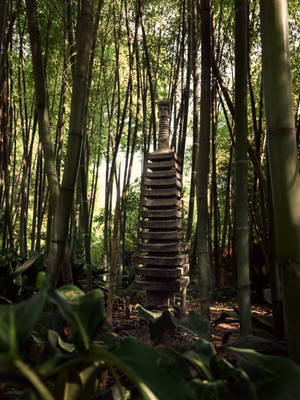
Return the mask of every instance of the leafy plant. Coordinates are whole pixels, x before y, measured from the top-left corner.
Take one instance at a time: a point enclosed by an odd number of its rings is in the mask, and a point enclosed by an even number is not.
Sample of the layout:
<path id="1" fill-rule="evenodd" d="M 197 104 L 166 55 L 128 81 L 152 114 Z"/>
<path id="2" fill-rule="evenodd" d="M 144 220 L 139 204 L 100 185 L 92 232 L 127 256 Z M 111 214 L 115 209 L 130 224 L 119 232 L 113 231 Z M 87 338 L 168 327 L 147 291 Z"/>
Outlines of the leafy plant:
<path id="1" fill-rule="evenodd" d="M 0 378 L 2 383 L 10 382 L 16 384 L 16 388 L 28 388 L 21 390 L 15 390 L 15 394 L 27 399 L 58 400 L 73 400 L 88 399 L 97 391 L 97 398 L 108 399 L 144 399 L 148 400 L 239 399 L 296 399 L 299 392 L 300 368 L 292 361 L 283 357 L 265 356 L 249 350 L 231 349 L 238 361 L 238 366 L 234 365 L 217 355 L 213 345 L 200 336 L 207 334 L 209 325 L 199 314 L 192 312 L 183 320 L 178 320 L 170 311 L 164 311 L 160 316 L 150 312 L 139 306 L 139 314 L 148 321 L 155 342 L 159 342 L 163 331 L 172 326 L 179 327 L 193 333 L 195 341 L 191 348 L 183 352 L 161 345 L 152 347 L 132 338 L 122 341 L 114 334 L 105 319 L 103 295 L 99 288 L 86 294 L 80 289 L 74 286 L 64 286 L 54 291 L 45 276 L 40 275 L 38 281 L 40 291 L 27 300 L 14 305 L 0 305 Z M 57 307 L 57 311 L 64 322 L 64 330 L 56 330 L 54 323 L 51 329 L 45 329 L 43 334 L 37 330 L 45 307 L 50 305 Z M 99 381 L 106 376 L 108 370 L 115 384 L 99 392 Z M 26 355 L 29 350 L 33 350 L 40 354 L 34 360 Z M 61 334 L 67 330 L 68 334 Z"/>
<path id="2" fill-rule="evenodd" d="M 6 303 L 18 301 L 32 295 L 35 289 L 35 284 L 38 274 L 44 267 L 44 258 L 42 254 L 37 254 L 26 260 L 19 255 L 12 249 L 2 249 L 0 253 L 0 294 L 2 302 Z"/>
<path id="3" fill-rule="evenodd" d="M 139 304 L 135 307 L 138 309 L 139 316 L 147 322 L 149 326 L 151 336 L 155 344 L 158 344 L 161 340 L 165 332 L 170 328 L 179 327 L 194 334 L 197 337 L 208 337 L 210 329 L 209 321 L 203 317 L 198 313 L 192 310 L 185 318 L 181 319 L 176 318 L 173 313 L 169 310 L 165 310 L 161 313 L 156 313 L 148 311 Z"/>

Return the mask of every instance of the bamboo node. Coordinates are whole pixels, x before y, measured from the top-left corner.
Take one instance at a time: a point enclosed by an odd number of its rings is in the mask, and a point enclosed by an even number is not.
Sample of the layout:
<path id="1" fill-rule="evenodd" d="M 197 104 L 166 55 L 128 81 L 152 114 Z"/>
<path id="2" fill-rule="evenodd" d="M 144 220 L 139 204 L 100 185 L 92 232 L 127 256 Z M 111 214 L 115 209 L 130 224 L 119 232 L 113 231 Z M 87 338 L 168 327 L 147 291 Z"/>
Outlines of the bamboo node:
<path id="1" fill-rule="evenodd" d="M 295 130 L 295 128 L 293 127 L 282 127 L 284 128 L 273 129 L 271 130 L 267 129 L 267 133 L 269 137 L 271 137 L 279 133 L 282 134 L 294 134 Z"/>
<path id="2" fill-rule="evenodd" d="M 66 240 L 54 240 L 53 238 L 52 242 L 58 244 L 65 244 L 66 242 Z"/>
<path id="3" fill-rule="evenodd" d="M 81 138 L 83 137 L 82 133 L 76 132 L 70 132 L 70 135 L 75 136 L 77 136 Z"/>

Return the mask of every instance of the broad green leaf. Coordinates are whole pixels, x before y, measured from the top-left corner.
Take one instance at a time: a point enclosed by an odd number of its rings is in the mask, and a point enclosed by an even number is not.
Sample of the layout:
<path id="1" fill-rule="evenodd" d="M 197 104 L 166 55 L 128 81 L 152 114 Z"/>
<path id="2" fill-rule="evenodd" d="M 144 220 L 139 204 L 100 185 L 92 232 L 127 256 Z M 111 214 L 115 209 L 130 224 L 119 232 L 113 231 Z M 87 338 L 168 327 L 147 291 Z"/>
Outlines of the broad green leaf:
<path id="1" fill-rule="evenodd" d="M 98 332 L 94 339 L 94 343 L 96 343 L 104 346 L 107 348 L 113 348 L 119 345 L 120 343 L 120 336 L 113 332 L 109 330 L 108 330 L 106 325 L 104 325 L 100 332 Z"/>
<path id="2" fill-rule="evenodd" d="M 140 318 L 146 320 L 149 325 L 151 336 L 155 344 L 159 343 L 165 331 L 171 327 L 179 327 L 193 334 L 198 337 L 207 337 L 210 329 L 210 325 L 208 320 L 195 311 L 191 311 L 187 316 L 182 319 L 176 318 L 170 310 L 165 310 L 161 313 L 152 313 L 145 309 L 140 305 L 137 306 Z"/>
<path id="3" fill-rule="evenodd" d="M 47 301 L 50 288 L 47 281 L 42 288 L 37 294 L 26 300 L 16 304 L 10 305 L 0 305 L 0 353 L 9 353 L 16 358 L 21 350 L 22 351 L 27 340 L 29 338 L 35 324 L 43 308 L 46 301 Z"/>
<path id="4" fill-rule="evenodd" d="M 142 399 L 147 400 L 160 400 L 152 391 L 148 385 L 142 380 L 131 365 L 125 362 L 118 356 L 104 348 L 94 344 L 90 350 L 90 358 L 94 360 L 100 361 L 101 360 L 106 363 L 107 366 L 114 375 L 116 375 L 115 370 L 116 369 L 125 373 L 128 378 L 135 386 L 139 391 Z M 121 385 L 116 379 L 117 386 Z"/>
<path id="5" fill-rule="evenodd" d="M 50 300 L 58 306 L 60 312 L 63 316 L 72 326 L 74 338 L 74 343 L 78 351 L 86 350 L 89 349 L 91 342 L 94 338 L 99 327 L 105 322 L 105 318 L 103 294 L 101 290 L 97 289 L 85 294 L 73 286 L 61 287 L 59 291 L 52 291 L 50 295 Z"/>
<path id="6" fill-rule="evenodd" d="M 161 339 L 162 339 L 164 334 L 169 328 L 174 327 L 174 323 L 173 321 L 171 312 L 168 310 L 164 310 L 160 316 L 150 323 L 149 327 L 152 339 L 153 339 L 154 343 L 155 344 L 156 344 L 160 343 Z"/>
<path id="7" fill-rule="evenodd" d="M 181 355 L 183 359 L 188 361 L 190 365 L 194 366 L 194 370 L 195 369 L 200 372 L 205 379 L 209 381 L 214 381 L 215 379 L 211 370 L 211 366 L 212 360 L 216 358 L 216 353 L 215 349 L 212 344 L 205 339 L 199 337 L 196 342 L 192 346 L 192 347 Z"/>
<path id="8" fill-rule="evenodd" d="M 39 289 L 40 289 L 45 285 L 49 284 L 49 279 L 46 273 L 41 271 L 40 271 L 37 276 L 36 283 L 36 288 Z"/>
<path id="9" fill-rule="evenodd" d="M 246 372 L 239 368 L 235 367 L 229 362 L 225 359 L 219 356 L 211 358 L 211 363 L 210 368 L 215 380 L 221 379 L 227 383 L 231 392 L 235 395 L 237 399 L 250 400 L 257 400 L 256 390 L 254 386 Z"/>
<path id="10" fill-rule="evenodd" d="M 173 316 L 171 316 L 173 322 L 175 326 L 182 328 L 192 333 L 198 337 L 205 337 L 209 334 L 210 328 L 210 324 L 208 320 L 199 313 L 195 311 L 192 310 L 187 316 L 182 319 L 178 319 Z"/>
<path id="11" fill-rule="evenodd" d="M 258 353 L 253 350 L 230 348 L 236 357 L 240 366 L 244 369 L 255 386 L 258 394 L 258 399 L 269 400 L 295 400 L 299 399 L 300 387 L 300 367 L 290 359 L 279 356 L 271 356 Z"/>
<path id="12" fill-rule="evenodd" d="M 48 389 L 40 379 L 36 373 L 26 364 L 21 360 L 15 360 L 14 364 L 17 369 L 24 375 L 39 394 L 41 399 L 44 400 L 55 400 L 54 398 Z"/>
<path id="13" fill-rule="evenodd" d="M 21 397 L 21 400 L 38 400 L 37 393 L 32 390 L 27 390 L 24 392 L 23 393 Z"/>
<path id="14" fill-rule="evenodd" d="M 2 300 L 6 303 L 9 304 L 13 304 L 12 301 L 11 301 L 8 299 L 2 296 L 0 296 L 0 300 Z"/>
<path id="15" fill-rule="evenodd" d="M 53 346 L 56 346 L 57 343 L 61 348 L 62 349 L 70 353 L 74 352 L 75 350 L 75 348 L 73 344 L 71 343 L 65 342 L 55 330 L 48 330 L 48 338 L 51 342 Z"/>
<path id="16" fill-rule="evenodd" d="M 210 369 L 209 370 L 210 364 L 210 359 L 203 355 L 200 355 L 195 352 L 191 350 L 189 350 L 183 354 L 183 357 L 187 360 L 192 364 L 194 364 L 196 368 L 200 370 L 205 378 L 209 380 L 213 380 L 213 378 Z"/>
<path id="17" fill-rule="evenodd" d="M 222 380 L 218 380 L 213 382 L 203 381 L 199 379 L 195 379 L 191 382 L 191 386 L 195 392 L 198 400 L 239 400 L 234 394 L 230 392 L 228 385 Z"/>
<path id="18" fill-rule="evenodd" d="M 63 297 L 66 301 L 71 302 L 75 299 L 85 294 L 79 287 L 72 285 L 64 285 L 55 290 L 59 295 Z"/>
<path id="19" fill-rule="evenodd" d="M 212 343 L 207 340 L 203 338 L 198 338 L 196 342 L 192 345 L 192 350 L 203 356 L 206 356 L 210 361 L 211 357 L 212 357 L 216 355 L 216 351 Z"/>
<path id="20" fill-rule="evenodd" d="M 144 308 L 142 305 L 138 304 L 137 304 L 135 308 L 138 310 L 138 316 L 143 319 L 149 324 L 161 316 L 162 312 L 152 312 Z"/>
<path id="21" fill-rule="evenodd" d="M 10 354 L 6 353 L 4 354 L 0 354 L 0 382 L 3 383 L 11 382 L 13 381 L 18 382 L 18 377 L 20 376 L 14 368 L 14 359 Z"/>
<path id="22" fill-rule="evenodd" d="M 245 336 L 239 337 L 238 339 L 231 343 L 231 347 L 238 348 L 251 349 L 261 353 L 275 354 L 279 354 L 283 355 L 287 354 L 287 345 L 283 344 L 283 343 L 278 341 L 274 336 L 272 340 L 259 336 L 250 334 Z"/>
<path id="23" fill-rule="evenodd" d="M 111 388 L 110 399 L 113 400 L 128 400 L 131 398 L 131 394 L 129 390 L 128 390 L 123 386 L 118 385 L 114 384 Z M 104 400 L 107 398 L 105 397 L 102 399 Z M 120 393 L 120 389 L 121 391 L 123 393 Z"/>
<path id="24" fill-rule="evenodd" d="M 99 378 L 101 375 L 101 367 L 99 367 L 99 363 L 79 363 L 68 368 L 64 368 L 59 375 L 58 379 L 56 383 L 56 400 L 74 400 L 89 399 L 96 390 L 99 382 Z"/>
<path id="25" fill-rule="evenodd" d="M 184 380 L 175 360 L 167 355 L 132 338 L 126 340 L 116 349 L 112 353 L 116 358 L 133 370 L 141 384 L 145 385 L 160 400 L 177 400 L 194 399 L 194 395 L 189 386 Z M 117 364 L 117 368 L 123 370 Z"/>
<path id="26" fill-rule="evenodd" d="M 24 272 L 34 264 L 38 258 L 43 258 L 43 257 L 40 253 L 38 254 L 37 254 L 32 257 L 20 266 L 19 266 L 14 270 L 13 275 L 17 275 L 22 273 Z"/>

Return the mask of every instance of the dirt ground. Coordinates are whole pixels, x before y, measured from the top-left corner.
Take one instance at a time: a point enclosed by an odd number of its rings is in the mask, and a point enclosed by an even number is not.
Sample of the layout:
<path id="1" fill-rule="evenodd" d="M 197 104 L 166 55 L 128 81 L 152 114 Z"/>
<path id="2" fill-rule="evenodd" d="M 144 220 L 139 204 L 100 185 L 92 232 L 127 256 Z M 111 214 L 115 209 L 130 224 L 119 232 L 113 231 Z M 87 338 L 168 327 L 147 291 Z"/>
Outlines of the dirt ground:
<path id="1" fill-rule="evenodd" d="M 223 349 L 223 345 L 229 343 L 234 342 L 239 337 L 239 321 L 236 319 L 233 307 L 238 308 L 235 300 L 225 301 L 215 301 L 211 304 L 210 311 L 211 333 L 211 340 L 214 347 L 226 357 L 226 350 Z M 117 299 L 115 303 L 113 315 L 113 324 L 114 330 L 122 339 L 130 336 L 135 337 L 151 346 L 152 342 L 150 335 L 149 330 L 145 323 L 142 323 L 134 306 L 129 314 L 128 307 L 125 300 Z M 179 348 L 188 348 L 196 338 L 192 334 L 178 328 L 168 335 L 169 342 L 165 344 Z M 263 316 L 270 313 L 271 309 L 269 305 L 266 304 L 262 305 L 251 305 L 252 314 Z M 186 315 L 192 310 L 200 312 L 200 308 L 199 303 L 195 300 L 187 299 Z M 222 321 L 225 314 L 229 314 L 225 321 Z"/>

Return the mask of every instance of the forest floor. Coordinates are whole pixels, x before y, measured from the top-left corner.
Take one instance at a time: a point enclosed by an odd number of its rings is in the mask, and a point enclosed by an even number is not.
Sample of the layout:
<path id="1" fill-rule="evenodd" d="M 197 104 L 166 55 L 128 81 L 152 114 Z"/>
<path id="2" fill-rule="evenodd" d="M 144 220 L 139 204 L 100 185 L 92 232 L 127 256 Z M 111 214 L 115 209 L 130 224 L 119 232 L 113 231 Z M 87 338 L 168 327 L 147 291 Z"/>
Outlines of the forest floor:
<path id="1" fill-rule="evenodd" d="M 236 299 L 232 298 L 224 301 L 213 301 L 210 307 L 210 325 L 211 341 L 219 354 L 226 358 L 231 358 L 230 352 L 226 351 L 224 345 L 232 343 L 238 339 L 239 335 L 239 322 L 236 316 L 235 309 L 237 309 L 237 304 Z M 140 320 L 137 310 L 133 307 L 130 313 L 128 310 L 128 305 L 125 299 L 121 298 L 114 301 L 113 322 L 114 331 L 123 339 L 130 336 L 138 339 L 147 344 L 152 345 L 152 341 L 147 325 Z M 189 348 L 197 338 L 194 335 L 180 328 L 176 328 L 165 335 L 164 340 L 164 344 L 181 349 Z M 271 315 L 271 307 L 269 304 L 251 305 L 251 315 L 260 318 Z M 180 315 L 179 318 L 183 318 L 192 310 L 200 312 L 199 300 L 188 298 L 186 309 L 184 315 Z"/>

